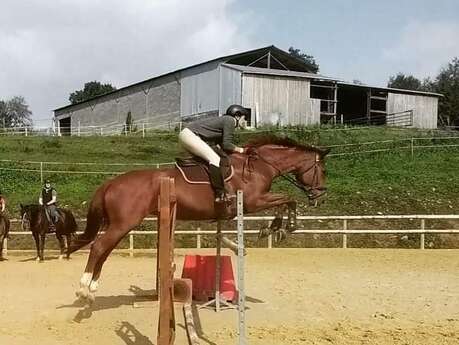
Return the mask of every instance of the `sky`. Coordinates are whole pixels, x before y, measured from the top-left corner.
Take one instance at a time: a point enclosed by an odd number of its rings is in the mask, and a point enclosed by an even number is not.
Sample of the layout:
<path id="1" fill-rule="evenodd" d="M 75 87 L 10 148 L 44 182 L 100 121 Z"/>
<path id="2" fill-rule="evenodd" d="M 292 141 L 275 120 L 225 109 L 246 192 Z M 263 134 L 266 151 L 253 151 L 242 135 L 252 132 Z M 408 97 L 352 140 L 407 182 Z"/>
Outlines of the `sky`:
<path id="1" fill-rule="evenodd" d="M 288 1 L 252 0 L 2 0 L 0 15 L 0 99 L 6 100 L 17 95 L 24 96 L 33 114 L 35 126 L 50 126 L 53 109 L 69 104 L 68 98 L 70 93 L 83 87 L 85 82 L 95 80 L 121 87 L 174 70 L 221 56 L 270 45 L 287 50 L 291 45 L 314 57 L 319 65 L 321 74 L 350 81 L 357 80 L 374 86 L 385 86 L 390 76 L 400 72 L 413 75 L 421 79 L 438 74 L 440 68 L 459 55 L 459 0 L 387 0 L 383 1 L 339 0 L 294 0 Z"/>

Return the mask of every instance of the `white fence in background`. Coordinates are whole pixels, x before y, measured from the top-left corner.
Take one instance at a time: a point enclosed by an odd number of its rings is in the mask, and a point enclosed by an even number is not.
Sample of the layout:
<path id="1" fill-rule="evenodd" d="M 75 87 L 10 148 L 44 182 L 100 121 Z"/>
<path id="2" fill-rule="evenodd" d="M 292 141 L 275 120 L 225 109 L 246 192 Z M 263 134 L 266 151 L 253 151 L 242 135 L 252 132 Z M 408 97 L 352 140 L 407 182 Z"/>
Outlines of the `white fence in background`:
<path id="1" fill-rule="evenodd" d="M 348 248 L 348 235 L 353 234 L 420 234 L 420 249 L 425 249 L 425 234 L 459 234 L 459 229 L 426 229 L 426 222 L 430 220 L 458 220 L 459 224 L 459 215 L 367 215 L 363 216 L 298 216 L 298 221 L 341 221 L 342 225 L 340 229 L 300 229 L 291 234 L 342 234 L 342 248 Z M 352 229 L 349 222 L 355 220 L 406 220 L 419 221 L 417 228 L 407 229 Z M 196 248 L 202 248 L 202 235 L 215 235 L 217 230 L 202 230 L 198 227 L 197 229 L 183 230 L 176 230 L 175 234 L 180 235 L 195 236 L 196 240 Z M 156 236 L 157 231 L 132 231 L 128 234 L 129 238 L 129 249 L 127 250 L 132 257 L 135 252 L 135 235 L 141 235 Z M 269 222 L 273 220 L 274 216 L 245 216 L 243 221 L 248 221 Z M 11 231 L 10 236 L 23 235 L 30 235 L 30 232 L 20 231 Z M 247 230 L 247 225 L 244 234 L 250 235 L 254 235 L 258 234 L 259 230 Z M 273 239 L 270 234 L 267 241 L 267 248 L 273 248 Z M 234 226 L 234 230 L 223 230 L 223 234 L 238 234 Z M 145 222 L 152 221 L 156 224 L 156 218 L 145 218 Z M 4 253 L 7 254 L 8 250 L 8 244 L 6 239 L 5 241 Z M 26 252 L 31 250 L 14 249 L 15 252 Z M 21 222 L 17 219 L 12 219 L 12 224 Z M 85 222 L 85 219 L 78 219 L 79 222 Z M 120 248 L 119 251 L 127 251 Z M 146 250 L 144 248 L 139 250 Z"/>
<path id="2" fill-rule="evenodd" d="M 121 174 L 135 167 L 161 168 L 168 166 L 173 166 L 175 162 L 147 163 L 109 163 L 87 162 L 68 162 L 46 161 L 21 161 L 0 159 L 0 170 L 24 172 L 34 172 L 40 175 L 42 182 L 44 174 L 51 174 L 55 173 L 60 174 L 99 175 L 114 175 Z M 448 148 L 454 148 L 459 147 L 459 136 L 443 137 L 424 137 L 368 142 L 353 143 L 336 145 L 324 146 L 333 149 L 344 149 L 349 151 L 343 152 L 330 153 L 327 157 L 335 157 L 362 154 L 384 152 L 393 152 L 399 150 L 408 150 L 413 158 L 416 151 L 425 149 Z M 82 170 L 74 170 L 56 169 L 55 166 L 80 166 L 89 168 Z M 110 167 L 112 170 L 89 171 L 90 166 L 106 167 Z M 118 171 L 113 171 L 115 167 L 124 167 L 128 168 Z M 1 164 L 14 164 L 14 167 L 9 167 L 1 166 Z M 26 167 L 17 167 L 17 165 L 26 165 Z M 385 145 L 397 145 L 393 147 L 388 147 Z M 423 144 L 427 141 L 429 143 Z"/>

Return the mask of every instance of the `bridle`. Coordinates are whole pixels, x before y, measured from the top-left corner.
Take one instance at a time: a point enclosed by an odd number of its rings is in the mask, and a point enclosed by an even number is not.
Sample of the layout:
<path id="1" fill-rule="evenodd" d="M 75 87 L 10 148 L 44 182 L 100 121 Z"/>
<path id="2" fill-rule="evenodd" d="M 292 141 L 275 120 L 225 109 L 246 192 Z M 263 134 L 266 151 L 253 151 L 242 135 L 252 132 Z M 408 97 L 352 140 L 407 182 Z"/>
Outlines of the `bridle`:
<path id="1" fill-rule="evenodd" d="M 312 165 L 301 170 L 296 168 L 296 165 L 292 167 L 285 172 L 278 168 L 276 162 L 272 163 L 268 161 L 258 154 L 257 150 L 252 149 L 248 156 L 243 168 L 243 177 L 246 165 L 249 166 L 249 171 L 251 171 L 250 166 L 250 160 L 255 158 L 259 159 L 277 171 L 279 177 L 280 177 L 287 181 L 300 190 L 306 193 L 310 201 L 314 201 L 318 199 L 323 196 L 326 192 L 326 187 L 319 186 L 319 175 L 318 171 L 321 160 L 317 154 L 315 159 Z M 296 170 L 298 170 L 295 175 L 300 176 L 308 172 L 313 169 L 314 169 L 312 182 L 311 186 L 307 187 L 298 182 L 297 180 L 289 175 L 288 174 Z M 297 164 L 300 164 L 309 159 L 304 159 Z M 315 193 L 314 191 L 319 191 Z"/>

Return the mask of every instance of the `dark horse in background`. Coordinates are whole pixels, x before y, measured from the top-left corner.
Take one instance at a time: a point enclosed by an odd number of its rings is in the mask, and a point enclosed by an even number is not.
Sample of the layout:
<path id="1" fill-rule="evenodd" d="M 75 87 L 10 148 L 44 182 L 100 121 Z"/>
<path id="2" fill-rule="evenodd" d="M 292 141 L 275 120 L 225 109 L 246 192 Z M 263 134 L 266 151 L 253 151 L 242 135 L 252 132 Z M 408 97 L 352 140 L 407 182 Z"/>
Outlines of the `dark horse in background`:
<path id="1" fill-rule="evenodd" d="M 189 184 L 175 167 L 168 169 L 132 171 L 116 177 L 106 182 L 98 188 L 93 197 L 88 210 L 86 228 L 83 234 L 73 239 L 68 252 L 73 252 L 92 242 L 88 261 L 80 283 L 80 289 L 76 294 L 81 298 L 93 303 L 103 263 L 111 252 L 127 233 L 142 222 L 147 215 L 157 215 L 160 177 L 171 177 L 175 179 L 177 206 L 177 220 L 214 220 L 220 217 L 214 203 L 214 194 L 209 184 Z M 296 201 L 286 195 L 270 193 L 273 180 L 278 177 L 283 177 L 304 191 L 312 202 L 317 205 L 317 200 L 325 194 L 325 170 L 323 158 L 329 152 L 315 147 L 299 144 L 290 139 L 269 136 L 256 139 L 248 144 L 244 154 L 234 153 L 230 157 L 234 172 L 227 188 L 233 192 L 243 190 L 245 213 L 253 213 L 276 207 L 282 211 L 277 213 L 269 231 L 274 232 L 281 230 L 283 212 L 288 207 L 287 231 L 296 231 Z M 235 217 L 234 211 L 227 216 Z M 102 228 L 104 233 L 96 236 Z"/>
<path id="2" fill-rule="evenodd" d="M 3 252 L 4 242 L 6 238 L 8 238 L 9 231 L 10 227 L 10 222 L 6 214 L 0 211 L 0 261 L 4 260 L 3 256 Z"/>
<path id="3" fill-rule="evenodd" d="M 25 205 L 20 204 L 20 209 L 22 224 L 22 228 L 26 231 L 30 230 L 31 231 L 35 241 L 37 252 L 37 261 L 44 261 L 44 251 L 46 234 L 51 233 L 49 221 L 46 212 L 45 207 L 40 205 Z M 55 226 L 55 234 L 59 242 L 60 250 L 60 254 L 59 259 L 62 259 L 64 254 L 66 253 L 66 258 L 69 258 L 68 246 L 71 241 L 72 234 L 74 234 L 77 230 L 77 225 L 74 217 L 70 210 L 58 208 L 59 220 Z"/>

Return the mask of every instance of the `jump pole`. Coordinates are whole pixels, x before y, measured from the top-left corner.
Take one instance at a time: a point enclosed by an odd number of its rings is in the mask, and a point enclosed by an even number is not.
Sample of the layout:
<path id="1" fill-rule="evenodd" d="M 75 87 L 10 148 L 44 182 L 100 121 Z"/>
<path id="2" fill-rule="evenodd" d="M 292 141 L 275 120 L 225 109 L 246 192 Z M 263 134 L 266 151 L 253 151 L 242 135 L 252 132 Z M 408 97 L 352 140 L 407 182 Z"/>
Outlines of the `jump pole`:
<path id="1" fill-rule="evenodd" d="M 239 345 L 247 345 L 246 336 L 245 311 L 245 283 L 244 258 L 245 254 L 244 241 L 244 219 L 243 198 L 243 194 L 242 190 L 237 190 L 237 243 L 238 247 L 237 254 L 237 262 L 238 260 L 237 269 L 238 291 L 238 315 L 239 337 Z"/>
<path id="2" fill-rule="evenodd" d="M 244 219 L 243 196 L 242 190 L 238 190 L 237 195 L 237 275 L 238 301 L 237 307 L 233 304 L 221 299 L 220 291 L 221 269 L 221 245 L 224 238 L 222 234 L 221 223 L 219 220 L 217 226 L 216 260 L 215 298 L 212 300 L 200 306 L 200 308 L 208 307 L 215 305 L 214 311 L 218 312 L 224 309 L 238 309 L 238 323 L 239 345 L 247 345 L 246 336 L 245 309 L 245 289 L 244 284 L 245 280 L 244 275 L 244 257 L 246 253 L 244 245 Z"/>

